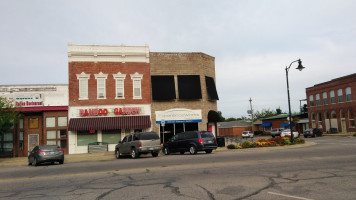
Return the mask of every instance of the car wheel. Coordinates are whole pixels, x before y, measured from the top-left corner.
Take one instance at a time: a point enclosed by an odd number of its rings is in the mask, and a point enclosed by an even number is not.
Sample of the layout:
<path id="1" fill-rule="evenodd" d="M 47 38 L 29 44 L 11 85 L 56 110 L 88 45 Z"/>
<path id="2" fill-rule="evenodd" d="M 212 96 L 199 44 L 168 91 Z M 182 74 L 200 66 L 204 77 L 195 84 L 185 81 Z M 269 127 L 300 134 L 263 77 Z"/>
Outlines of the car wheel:
<path id="1" fill-rule="evenodd" d="M 192 145 L 192 147 L 191 145 L 189 151 L 191 155 L 197 154 L 197 150 L 195 146 Z"/>
<path id="2" fill-rule="evenodd" d="M 157 157 L 158 156 L 158 152 L 152 152 L 152 157 Z"/>
<path id="3" fill-rule="evenodd" d="M 63 164 L 64 162 L 64 160 L 60 160 L 59 163 L 59 164 Z"/>
<path id="4" fill-rule="evenodd" d="M 36 158 L 34 158 L 34 160 L 33 164 L 36 166 L 38 166 L 40 164 L 38 163 Z"/>
<path id="5" fill-rule="evenodd" d="M 52 160 L 51 165 L 54 165 L 54 162 Z"/>
<path id="6" fill-rule="evenodd" d="M 116 149 L 115 151 L 115 155 L 116 159 L 122 158 L 121 157 L 119 149 Z"/>
<path id="7" fill-rule="evenodd" d="M 33 164 L 31 162 L 29 158 L 28 160 L 28 164 L 29 166 Z"/>
<path id="8" fill-rule="evenodd" d="M 179 153 L 183 155 L 183 154 L 186 152 L 182 151 Z"/>
<path id="9" fill-rule="evenodd" d="M 163 150 L 165 155 L 169 155 L 170 153 L 169 149 L 167 148 L 169 147 L 165 147 Z"/>
<path id="10" fill-rule="evenodd" d="M 134 148 L 132 148 L 131 153 L 131 157 L 134 159 L 138 158 L 138 154 L 136 149 Z"/>
<path id="11" fill-rule="evenodd" d="M 212 153 L 212 152 L 211 148 L 210 150 L 206 150 L 204 151 L 208 154 Z"/>
<path id="12" fill-rule="evenodd" d="M 314 133 L 312 137 L 316 137 L 316 135 Z"/>

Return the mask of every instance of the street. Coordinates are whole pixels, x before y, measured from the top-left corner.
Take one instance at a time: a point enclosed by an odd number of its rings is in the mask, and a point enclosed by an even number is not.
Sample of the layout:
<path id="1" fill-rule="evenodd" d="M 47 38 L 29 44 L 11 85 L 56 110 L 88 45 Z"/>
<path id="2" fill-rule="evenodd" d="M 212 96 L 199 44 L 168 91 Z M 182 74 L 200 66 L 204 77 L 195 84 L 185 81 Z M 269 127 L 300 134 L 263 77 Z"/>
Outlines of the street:
<path id="1" fill-rule="evenodd" d="M 321 199 L 355 199 L 356 193 L 356 137 L 333 137 L 329 136 L 320 138 L 307 138 L 306 140 L 316 145 L 297 148 L 275 148 L 234 150 L 209 154 L 201 153 L 194 155 L 185 154 L 185 155 L 176 154 L 167 156 L 161 155 L 155 159 L 150 156 L 143 156 L 138 159 L 125 158 L 116 160 L 81 162 L 58 165 L 0 167 L 0 199 L 118 199 L 240 199 L 292 199 L 316 200 Z"/>

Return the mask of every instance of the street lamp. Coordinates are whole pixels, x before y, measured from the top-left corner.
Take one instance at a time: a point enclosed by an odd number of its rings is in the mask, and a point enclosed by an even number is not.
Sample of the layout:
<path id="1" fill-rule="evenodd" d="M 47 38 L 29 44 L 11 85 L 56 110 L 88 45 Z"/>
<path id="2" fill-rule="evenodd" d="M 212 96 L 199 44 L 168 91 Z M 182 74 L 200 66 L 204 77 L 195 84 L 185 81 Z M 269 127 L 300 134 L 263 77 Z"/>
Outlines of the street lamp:
<path id="1" fill-rule="evenodd" d="M 302 71 L 305 67 L 302 66 L 302 62 L 299 58 L 298 60 L 296 60 L 290 63 L 289 67 L 287 67 L 285 68 L 286 72 L 287 87 L 288 99 L 289 115 L 289 123 L 291 134 L 291 143 L 295 142 L 294 141 L 294 138 L 292 126 L 292 116 L 290 102 L 289 86 L 288 73 L 290 68 L 293 63 L 298 62 L 298 67 L 295 69 L 299 69 L 297 70 Z"/>

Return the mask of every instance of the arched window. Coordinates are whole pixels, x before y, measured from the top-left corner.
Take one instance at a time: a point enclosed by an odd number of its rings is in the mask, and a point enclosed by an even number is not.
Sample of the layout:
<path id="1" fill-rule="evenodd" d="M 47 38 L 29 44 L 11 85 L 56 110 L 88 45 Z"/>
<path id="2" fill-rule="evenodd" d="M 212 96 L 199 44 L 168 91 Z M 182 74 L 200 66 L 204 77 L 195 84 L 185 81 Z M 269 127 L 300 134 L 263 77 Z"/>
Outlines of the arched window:
<path id="1" fill-rule="evenodd" d="M 337 117 L 335 110 L 334 109 L 331 113 L 331 119 L 336 119 Z"/>
<path id="2" fill-rule="evenodd" d="M 329 115 L 328 111 L 325 111 L 324 115 L 325 117 L 325 119 L 329 119 Z"/>
<path id="3" fill-rule="evenodd" d="M 312 94 L 311 96 L 310 94 L 309 99 L 310 106 L 314 106 L 314 98 Z"/>
<path id="4" fill-rule="evenodd" d="M 327 92 L 323 92 L 323 105 L 327 105 Z"/>
<path id="5" fill-rule="evenodd" d="M 336 102 L 335 99 L 335 93 L 333 89 L 331 92 L 330 90 L 330 103 L 332 104 Z"/>
<path id="6" fill-rule="evenodd" d="M 320 106 L 320 94 L 316 94 L 316 106 Z"/>
<path id="7" fill-rule="evenodd" d="M 339 103 L 344 101 L 343 98 L 343 93 L 342 89 L 338 89 L 338 101 Z"/>
<path id="8" fill-rule="evenodd" d="M 351 101 L 352 99 L 351 91 L 351 87 L 347 87 L 346 90 L 346 101 Z"/>

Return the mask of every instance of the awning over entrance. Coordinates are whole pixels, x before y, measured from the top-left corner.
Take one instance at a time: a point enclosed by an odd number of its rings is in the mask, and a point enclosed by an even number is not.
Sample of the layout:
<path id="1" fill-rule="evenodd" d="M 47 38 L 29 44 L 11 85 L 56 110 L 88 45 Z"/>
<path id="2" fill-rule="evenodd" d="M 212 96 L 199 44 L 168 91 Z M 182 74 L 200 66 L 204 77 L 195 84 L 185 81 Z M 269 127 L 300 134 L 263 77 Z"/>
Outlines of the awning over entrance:
<path id="1" fill-rule="evenodd" d="M 272 122 L 265 122 L 260 126 L 263 127 L 271 127 L 272 126 Z"/>
<path id="2" fill-rule="evenodd" d="M 151 125 L 150 116 L 146 115 L 148 116 L 136 116 L 116 117 L 112 117 L 90 118 L 74 118 L 70 119 L 68 130 L 70 131 L 89 130 L 107 130 L 130 129 L 134 129 L 132 128 L 138 129 L 149 128 Z"/>
<path id="3" fill-rule="evenodd" d="M 220 118 L 219 114 L 215 111 L 214 110 L 210 110 L 208 113 L 208 122 L 219 122 L 221 121 Z"/>
<path id="4" fill-rule="evenodd" d="M 282 127 L 287 127 L 288 126 L 289 127 L 290 126 L 289 123 L 283 123 L 279 126 Z M 296 123 L 292 122 L 292 126 L 296 125 L 294 124 Z"/>

